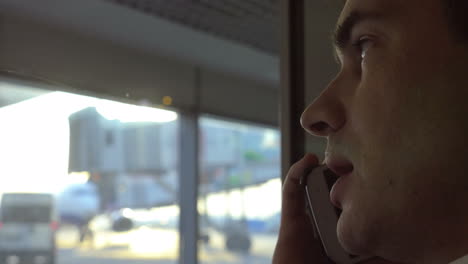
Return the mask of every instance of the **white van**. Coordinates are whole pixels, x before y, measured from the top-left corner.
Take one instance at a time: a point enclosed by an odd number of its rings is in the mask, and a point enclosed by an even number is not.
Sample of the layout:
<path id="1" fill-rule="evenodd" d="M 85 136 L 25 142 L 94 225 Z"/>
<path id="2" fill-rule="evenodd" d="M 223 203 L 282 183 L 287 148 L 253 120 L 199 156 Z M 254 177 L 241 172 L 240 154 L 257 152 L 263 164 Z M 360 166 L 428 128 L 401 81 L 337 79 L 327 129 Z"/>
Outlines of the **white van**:
<path id="1" fill-rule="evenodd" d="M 55 238 L 55 233 L 58 227 L 54 198 L 51 194 L 33 193 L 6 193 L 1 196 L 0 211 L 0 263 L 6 263 L 10 257 L 20 258 L 20 263 L 47 263 L 54 264 L 56 247 Z"/>

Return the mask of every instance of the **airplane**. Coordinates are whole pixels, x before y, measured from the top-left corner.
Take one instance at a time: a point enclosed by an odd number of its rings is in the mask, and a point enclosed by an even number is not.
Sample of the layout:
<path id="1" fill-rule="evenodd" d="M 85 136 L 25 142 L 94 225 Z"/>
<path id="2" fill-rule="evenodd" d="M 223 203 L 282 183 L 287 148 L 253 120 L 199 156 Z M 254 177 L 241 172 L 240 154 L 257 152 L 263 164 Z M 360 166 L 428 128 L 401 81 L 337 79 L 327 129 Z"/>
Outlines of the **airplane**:
<path id="1" fill-rule="evenodd" d="M 85 225 L 95 216 L 99 213 L 100 205 L 100 201 L 97 188 L 93 183 L 76 183 L 66 186 L 57 196 L 57 207 L 61 223 L 64 224 L 69 224 L 79 226 Z"/>

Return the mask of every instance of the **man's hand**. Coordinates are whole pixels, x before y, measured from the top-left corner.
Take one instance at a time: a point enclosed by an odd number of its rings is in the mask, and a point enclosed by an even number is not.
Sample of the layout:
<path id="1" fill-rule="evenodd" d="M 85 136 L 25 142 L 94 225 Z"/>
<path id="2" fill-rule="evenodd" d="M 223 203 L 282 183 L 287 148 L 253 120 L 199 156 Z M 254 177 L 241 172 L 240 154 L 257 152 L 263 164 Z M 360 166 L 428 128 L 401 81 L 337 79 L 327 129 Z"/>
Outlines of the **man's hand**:
<path id="1" fill-rule="evenodd" d="M 306 206 L 303 187 L 300 183 L 301 178 L 315 167 L 319 166 L 318 157 L 308 154 L 291 167 L 285 180 L 283 187 L 281 223 L 280 227 L 278 240 L 273 257 L 273 264 L 325 264 L 332 263 L 325 255 L 319 239 L 314 237 L 314 226 L 311 222 L 306 212 Z M 375 258 L 362 264 L 392 264 L 389 262 Z"/>
<path id="2" fill-rule="evenodd" d="M 314 237 L 314 227 L 309 218 L 306 212 L 306 207 L 303 187 L 300 183 L 301 178 L 315 167 L 319 165 L 318 158 L 308 153 L 306 156 L 292 166 L 289 171 L 283 184 L 282 197 L 282 207 L 281 222 L 278 239 L 273 258 L 273 264 L 285 264 L 289 263 L 300 264 L 305 263 L 309 264 L 314 263 L 331 263 L 323 253 L 320 241 Z"/>

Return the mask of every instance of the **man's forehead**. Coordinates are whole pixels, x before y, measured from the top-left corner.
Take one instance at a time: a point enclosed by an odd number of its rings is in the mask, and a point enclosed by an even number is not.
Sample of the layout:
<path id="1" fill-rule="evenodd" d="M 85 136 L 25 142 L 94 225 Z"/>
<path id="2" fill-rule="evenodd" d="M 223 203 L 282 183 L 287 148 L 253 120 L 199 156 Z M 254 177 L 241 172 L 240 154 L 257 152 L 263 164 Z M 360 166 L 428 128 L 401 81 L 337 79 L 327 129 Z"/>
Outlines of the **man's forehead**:
<path id="1" fill-rule="evenodd" d="M 352 13 L 354 12 L 375 13 L 379 13 L 384 14 L 387 12 L 393 12 L 403 2 L 408 0 L 346 0 L 344 6 L 344 7 L 338 20 L 338 25 L 342 24 L 345 19 Z"/>

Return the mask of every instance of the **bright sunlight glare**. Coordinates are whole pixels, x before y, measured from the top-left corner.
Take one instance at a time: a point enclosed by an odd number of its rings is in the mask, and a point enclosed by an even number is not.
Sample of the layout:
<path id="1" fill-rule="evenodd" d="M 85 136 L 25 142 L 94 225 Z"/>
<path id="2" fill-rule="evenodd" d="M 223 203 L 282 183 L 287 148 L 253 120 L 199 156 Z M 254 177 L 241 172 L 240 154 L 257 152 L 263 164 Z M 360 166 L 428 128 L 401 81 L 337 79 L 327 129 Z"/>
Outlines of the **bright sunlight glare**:
<path id="1" fill-rule="evenodd" d="M 259 186 L 248 187 L 243 190 L 235 189 L 228 192 L 223 192 L 212 194 L 207 197 L 207 211 L 211 216 L 218 217 L 229 215 L 234 218 L 239 219 L 244 215 L 250 219 L 264 219 L 281 210 L 281 196 L 277 193 L 281 188 L 281 179 L 273 179 Z M 259 193 L 263 194 L 259 198 Z"/>
<path id="2" fill-rule="evenodd" d="M 71 114 L 89 107 L 95 107 L 104 118 L 124 122 L 171 122 L 178 118 L 175 112 L 147 107 L 132 105 L 62 92 L 52 92 L 0 108 L 0 147 L 0 158 L 3 162 L 0 168 L 0 173 L 5 179 L 0 187 L 0 192 L 57 192 L 61 185 L 66 184 L 63 179 L 69 179 L 68 174 L 69 139 L 70 135 L 68 119 Z M 12 85 L 0 83 L 0 87 L 5 86 L 16 88 Z M 22 86 L 18 86 L 19 91 Z"/>
<path id="3" fill-rule="evenodd" d="M 173 121 L 177 119 L 177 115 L 175 112 L 143 106 L 132 105 L 123 103 L 106 100 L 100 100 L 100 101 L 96 108 L 99 114 L 109 120 L 118 120 L 125 123 L 130 122 L 169 122 Z"/>

